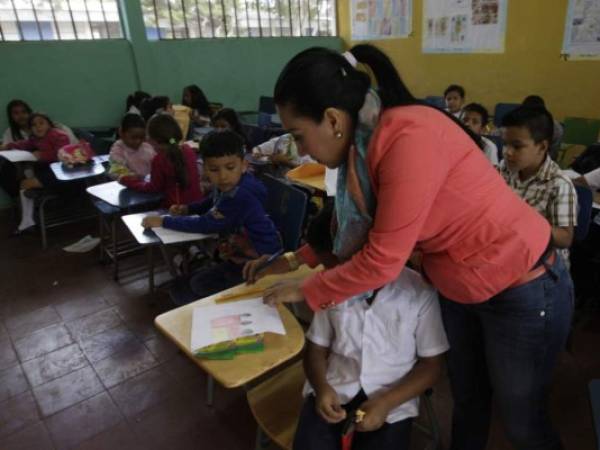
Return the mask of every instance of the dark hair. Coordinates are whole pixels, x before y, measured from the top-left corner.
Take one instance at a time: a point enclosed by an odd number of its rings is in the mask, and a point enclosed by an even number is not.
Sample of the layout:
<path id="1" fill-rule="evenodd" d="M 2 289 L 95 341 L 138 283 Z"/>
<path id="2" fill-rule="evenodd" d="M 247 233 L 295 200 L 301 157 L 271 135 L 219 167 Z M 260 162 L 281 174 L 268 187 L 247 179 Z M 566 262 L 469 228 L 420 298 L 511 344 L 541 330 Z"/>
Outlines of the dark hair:
<path id="1" fill-rule="evenodd" d="M 344 110 L 349 114 L 355 126 L 358 119 L 358 114 L 364 102 L 366 94 L 371 84 L 369 75 L 353 67 L 342 54 L 327 48 L 313 47 L 299 53 L 287 63 L 278 78 L 274 91 L 274 101 L 278 106 L 291 105 L 296 113 L 320 123 L 326 109 L 332 107 Z M 357 61 L 367 66 L 373 74 L 377 83 L 377 91 L 382 103 L 383 109 L 399 106 L 420 105 L 440 110 L 416 99 L 405 85 L 393 64 L 384 52 L 369 44 L 362 44 L 353 47 L 350 51 Z M 483 149 L 481 139 L 460 121 L 445 111 L 441 111 L 464 131 Z"/>
<path id="2" fill-rule="evenodd" d="M 483 105 L 476 103 L 470 103 L 463 108 L 463 111 L 468 112 L 472 112 L 481 115 L 482 119 L 482 125 L 484 126 L 488 124 L 489 120 L 489 114 L 487 110 Z"/>
<path id="3" fill-rule="evenodd" d="M 165 109 L 169 106 L 170 101 L 169 97 L 165 96 L 156 96 L 143 100 L 140 106 L 142 116 L 147 123 L 153 115 L 160 109 Z"/>
<path id="4" fill-rule="evenodd" d="M 219 132 L 213 131 L 204 136 L 200 145 L 200 153 L 204 161 L 208 158 L 216 158 L 226 156 L 237 156 L 243 159 L 245 154 L 244 149 L 244 143 L 243 138 L 233 131 L 229 130 Z"/>
<path id="5" fill-rule="evenodd" d="M 523 106 L 532 107 L 545 108 L 545 102 L 541 96 L 535 95 L 529 95 L 523 100 L 522 104 Z"/>
<path id="6" fill-rule="evenodd" d="M 174 168 L 176 181 L 183 187 L 187 187 L 188 183 L 186 165 L 182 151 L 179 144 L 183 137 L 181 129 L 173 117 L 167 114 L 160 114 L 151 118 L 148 124 L 147 131 L 150 138 L 159 144 L 165 146 L 167 159 L 172 163 Z"/>
<path id="7" fill-rule="evenodd" d="M 212 120 L 213 125 L 217 120 L 224 120 L 230 125 L 231 129 L 241 136 L 245 142 L 247 139 L 240 119 L 236 111 L 230 108 L 224 108 L 215 113 Z"/>
<path id="8" fill-rule="evenodd" d="M 18 124 L 14 120 L 12 117 L 12 110 L 16 107 L 23 107 L 31 116 L 32 112 L 32 109 L 25 101 L 17 99 L 13 99 L 7 104 L 6 111 L 7 116 L 10 130 L 11 130 L 11 136 L 13 141 L 16 141 L 24 139 Z"/>
<path id="9" fill-rule="evenodd" d="M 465 90 L 462 86 L 454 84 L 450 85 L 444 92 L 444 97 L 445 97 L 451 92 L 457 92 L 460 96 L 460 97 L 464 99 L 466 94 Z"/>
<path id="10" fill-rule="evenodd" d="M 554 121 L 552 115 L 545 108 L 535 107 L 528 107 L 522 105 L 509 113 L 502 118 L 502 127 L 523 127 L 527 128 L 535 142 L 539 143 L 547 139 L 549 145 L 552 143 L 554 130 Z"/>
<path id="11" fill-rule="evenodd" d="M 33 122 L 34 119 L 40 117 L 47 121 L 51 128 L 55 128 L 56 127 L 54 123 L 50 118 L 49 116 L 43 113 L 37 112 L 35 112 L 30 115 L 28 122 L 28 125 L 31 129 Z"/>
<path id="12" fill-rule="evenodd" d="M 185 105 L 194 109 L 200 114 L 205 116 L 210 117 L 211 113 L 209 103 L 203 91 L 196 85 L 189 85 L 184 88 L 184 91 L 188 91 L 191 96 L 191 104 Z M 183 104 L 183 98 L 182 101 Z"/>
<path id="13" fill-rule="evenodd" d="M 309 222 L 305 238 L 307 243 L 318 253 L 329 253 L 333 251 L 332 223 L 334 211 L 334 200 L 328 200 L 318 214 Z"/>
<path id="14" fill-rule="evenodd" d="M 150 94 L 146 92 L 138 90 L 128 96 L 126 100 L 126 113 L 133 105 L 140 110 L 141 103 L 146 99 L 151 98 Z"/>
<path id="15" fill-rule="evenodd" d="M 139 114 L 129 113 L 124 116 L 121 122 L 120 128 L 123 133 L 131 129 L 137 128 L 141 128 L 145 129 L 145 123 L 144 119 Z"/>

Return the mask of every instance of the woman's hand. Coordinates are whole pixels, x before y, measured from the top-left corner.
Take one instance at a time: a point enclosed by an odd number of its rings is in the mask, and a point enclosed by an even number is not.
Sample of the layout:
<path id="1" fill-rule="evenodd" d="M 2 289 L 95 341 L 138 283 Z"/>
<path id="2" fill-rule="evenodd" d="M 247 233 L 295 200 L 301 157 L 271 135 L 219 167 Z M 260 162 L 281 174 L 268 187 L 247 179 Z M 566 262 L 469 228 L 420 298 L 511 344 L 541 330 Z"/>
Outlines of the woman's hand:
<path id="1" fill-rule="evenodd" d="M 271 306 L 274 306 L 280 303 L 295 303 L 304 301 L 304 295 L 301 289 L 302 280 L 287 280 L 276 283 L 263 292 L 263 302 Z"/>
<path id="2" fill-rule="evenodd" d="M 370 399 L 361 404 L 360 408 L 365 414 L 364 418 L 356 424 L 356 430 L 362 432 L 374 431 L 382 427 L 385 422 L 390 410 L 383 398 L 376 398 Z"/>
<path id="3" fill-rule="evenodd" d="M 346 418 L 346 412 L 342 407 L 337 392 L 328 383 L 319 389 L 315 394 L 315 404 L 317 412 L 323 419 L 329 423 L 338 423 Z"/>
<path id="4" fill-rule="evenodd" d="M 188 206 L 186 205 L 172 205 L 169 210 L 169 214 L 177 216 L 178 215 L 187 215 L 188 213 Z"/>
<path id="5" fill-rule="evenodd" d="M 143 228 L 148 228 L 161 227 L 163 224 L 163 218 L 160 216 L 148 216 L 143 219 L 142 224 Z"/>
<path id="6" fill-rule="evenodd" d="M 278 258 L 270 265 L 261 271 L 260 268 L 269 258 L 272 255 L 263 255 L 257 259 L 247 262 L 243 269 L 243 276 L 248 284 L 254 284 L 259 279 L 265 276 L 269 275 L 286 273 L 292 271 L 286 258 L 282 256 Z"/>

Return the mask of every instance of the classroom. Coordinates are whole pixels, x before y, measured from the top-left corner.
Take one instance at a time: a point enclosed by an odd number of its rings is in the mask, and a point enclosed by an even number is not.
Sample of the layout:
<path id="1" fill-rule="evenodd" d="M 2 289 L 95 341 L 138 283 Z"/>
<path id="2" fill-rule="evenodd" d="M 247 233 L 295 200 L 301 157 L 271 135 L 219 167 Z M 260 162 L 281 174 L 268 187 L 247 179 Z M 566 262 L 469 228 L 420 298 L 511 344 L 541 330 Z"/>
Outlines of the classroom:
<path id="1" fill-rule="evenodd" d="M 600 449 L 600 20 L 599 0 L 10 0 L 0 2 L 0 410 L 0 450 L 589 450 Z"/>

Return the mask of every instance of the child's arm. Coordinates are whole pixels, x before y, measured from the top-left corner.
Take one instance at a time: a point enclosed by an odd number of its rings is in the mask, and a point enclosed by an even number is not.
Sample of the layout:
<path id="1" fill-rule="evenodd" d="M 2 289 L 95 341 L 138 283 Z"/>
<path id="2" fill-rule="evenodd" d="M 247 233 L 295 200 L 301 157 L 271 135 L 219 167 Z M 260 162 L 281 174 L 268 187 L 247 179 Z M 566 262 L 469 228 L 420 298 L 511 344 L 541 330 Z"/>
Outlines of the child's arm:
<path id="1" fill-rule="evenodd" d="M 124 176 L 119 179 L 120 183 L 127 187 L 140 192 L 163 192 L 165 187 L 165 172 L 162 166 L 161 159 L 155 157 L 152 162 L 151 177 L 149 183 L 136 176 Z"/>
<path id="2" fill-rule="evenodd" d="M 560 178 L 559 185 L 555 196 L 549 203 L 546 216 L 552 227 L 552 244 L 557 248 L 567 248 L 571 246 L 573 238 L 573 230 L 577 223 L 577 208 L 578 204 L 575 189 L 571 181 L 565 178 Z"/>
<path id="3" fill-rule="evenodd" d="M 32 151 L 36 148 L 32 138 L 27 139 L 18 141 L 14 141 L 9 144 L 4 145 L 2 146 L 2 150 L 9 149 L 15 149 Z"/>
<path id="4" fill-rule="evenodd" d="M 572 243 L 574 234 L 574 230 L 573 226 L 563 227 L 556 227 L 552 226 L 552 244 L 557 248 L 561 249 L 570 247 Z"/>
<path id="5" fill-rule="evenodd" d="M 372 431 L 378 429 L 384 424 L 387 417 L 391 410 L 414 398 L 419 396 L 434 385 L 441 375 L 443 364 L 443 355 L 438 355 L 432 357 L 420 358 L 410 372 L 399 382 L 393 387 L 372 397 L 361 405 L 360 409 L 366 413 L 363 421 L 357 424 L 357 431 Z"/>
<path id="6" fill-rule="evenodd" d="M 109 156 L 109 160 L 110 166 L 108 176 L 114 179 L 118 179 L 122 176 L 135 175 L 127 166 L 127 162 L 124 155 L 124 151 L 121 145 L 120 140 L 112 145 Z"/>

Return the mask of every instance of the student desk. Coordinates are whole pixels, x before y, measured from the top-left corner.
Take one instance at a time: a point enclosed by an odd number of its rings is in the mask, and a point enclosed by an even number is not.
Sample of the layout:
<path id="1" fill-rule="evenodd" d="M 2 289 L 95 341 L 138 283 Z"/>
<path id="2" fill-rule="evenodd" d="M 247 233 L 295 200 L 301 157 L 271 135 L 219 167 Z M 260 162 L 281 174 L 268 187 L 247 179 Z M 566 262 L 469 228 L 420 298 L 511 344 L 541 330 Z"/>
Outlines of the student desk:
<path id="1" fill-rule="evenodd" d="M 125 213 L 146 208 L 150 209 L 156 206 L 164 195 L 160 193 L 143 193 L 129 189 L 115 181 L 88 187 L 86 191 L 94 200 L 94 205 L 99 213 L 99 232 L 101 240 L 100 253 L 102 260 L 105 255 L 114 263 L 113 274 L 114 279 L 118 280 L 119 257 L 139 250 L 137 243 L 130 240 L 120 242 L 117 238 L 117 218 Z M 106 241 L 110 241 L 110 246 L 106 245 Z"/>
<path id="2" fill-rule="evenodd" d="M 51 169 L 58 181 L 69 181 L 85 179 L 101 175 L 105 173 L 106 169 L 103 164 L 107 158 L 100 156 L 93 157 L 92 163 L 83 166 L 72 168 L 68 168 L 61 162 L 55 162 L 50 164 Z"/>
<path id="3" fill-rule="evenodd" d="M 211 378 L 215 379 L 226 388 L 234 388 L 248 385 L 272 369 L 288 361 L 300 353 L 304 344 L 304 331 L 294 316 L 284 305 L 280 305 L 279 309 L 286 331 L 286 335 L 266 334 L 264 340 L 265 347 L 264 351 L 259 353 L 238 355 L 232 360 L 209 360 L 197 358 L 192 354 L 190 347 L 193 309 L 199 305 L 213 304 L 220 298 L 236 295 L 240 295 L 240 299 L 255 297 L 261 295 L 257 290 L 264 290 L 275 282 L 286 279 L 303 279 L 321 269 L 312 269 L 304 266 L 296 271 L 281 275 L 269 276 L 260 280 L 254 285 L 249 286 L 242 284 L 209 297 L 193 302 L 160 315 L 155 320 L 155 325 L 190 358 L 209 375 L 209 405 L 212 401 L 210 394 L 212 388 Z"/>
<path id="4" fill-rule="evenodd" d="M 304 186 L 317 191 L 316 194 L 326 197 L 327 195 L 325 179 L 325 166 L 314 163 L 300 165 L 298 167 L 287 172 L 286 177 L 291 181 L 301 186 Z"/>

